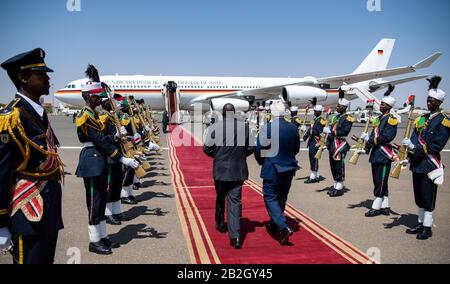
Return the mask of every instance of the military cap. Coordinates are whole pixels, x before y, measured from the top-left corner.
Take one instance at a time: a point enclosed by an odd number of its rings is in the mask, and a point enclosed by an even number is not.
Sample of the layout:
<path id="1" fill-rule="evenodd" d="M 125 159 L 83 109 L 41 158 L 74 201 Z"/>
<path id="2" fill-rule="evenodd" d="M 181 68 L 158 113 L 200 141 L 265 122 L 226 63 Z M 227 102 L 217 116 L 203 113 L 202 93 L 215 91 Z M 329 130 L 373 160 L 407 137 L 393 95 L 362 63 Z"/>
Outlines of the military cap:
<path id="1" fill-rule="evenodd" d="M 44 60 L 45 58 L 45 51 L 40 48 L 36 48 L 36 49 L 17 55 L 7 60 L 1 64 L 1 67 L 9 72 L 15 73 L 26 70 L 39 71 L 52 72 L 54 71 L 47 66 Z"/>

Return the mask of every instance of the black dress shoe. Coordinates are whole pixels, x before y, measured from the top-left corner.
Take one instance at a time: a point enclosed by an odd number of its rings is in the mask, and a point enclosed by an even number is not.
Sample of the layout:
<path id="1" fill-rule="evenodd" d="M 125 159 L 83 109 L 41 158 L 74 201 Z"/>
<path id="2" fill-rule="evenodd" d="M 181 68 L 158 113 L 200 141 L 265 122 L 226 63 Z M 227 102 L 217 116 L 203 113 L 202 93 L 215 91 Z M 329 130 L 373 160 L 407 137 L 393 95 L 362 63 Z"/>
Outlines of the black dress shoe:
<path id="1" fill-rule="evenodd" d="M 416 235 L 420 233 L 423 229 L 424 228 L 422 223 L 420 223 L 413 228 L 407 229 L 406 232 L 408 234 L 416 234 Z"/>
<path id="2" fill-rule="evenodd" d="M 303 183 L 308 184 L 310 184 L 319 183 L 320 181 L 318 178 L 314 179 L 309 178 Z"/>
<path id="3" fill-rule="evenodd" d="M 127 215 L 123 213 L 121 213 L 119 214 L 113 215 L 115 218 L 123 222 L 131 221 L 133 219 Z"/>
<path id="4" fill-rule="evenodd" d="M 222 225 L 216 225 L 216 230 L 223 234 L 227 233 L 228 229 L 227 231 L 227 226 L 224 224 L 220 224 Z"/>
<path id="5" fill-rule="evenodd" d="M 138 204 L 138 202 L 130 197 L 125 197 L 127 198 L 121 198 L 121 203 L 123 204 L 134 205 Z"/>
<path id="6" fill-rule="evenodd" d="M 112 216 L 105 216 L 106 218 L 106 223 L 112 225 L 122 225 L 121 220 L 116 218 L 115 215 L 110 215 Z"/>
<path id="7" fill-rule="evenodd" d="M 280 243 L 283 245 L 285 245 L 289 243 L 289 237 L 294 233 L 293 230 L 289 227 L 287 227 L 281 231 L 280 239 Z"/>
<path id="8" fill-rule="evenodd" d="M 391 212 L 390 208 L 382 208 L 381 210 L 381 214 L 385 216 L 390 216 L 390 210 Z"/>
<path id="9" fill-rule="evenodd" d="M 242 240 L 239 238 L 234 238 L 236 239 L 231 239 L 230 241 L 230 245 L 236 249 L 241 249 L 242 247 Z"/>
<path id="10" fill-rule="evenodd" d="M 89 244 L 89 252 L 90 252 L 102 255 L 108 255 L 112 254 L 111 248 L 110 247 L 105 245 L 102 241 L 100 241 L 98 242 Z"/>
<path id="11" fill-rule="evenodd" d="M 381 215 L 381 210 L 370 209 L 366 214 L 365 212 L 365 217 L 376 217 Z"/>
<path id="12" fill-rule="evenodd" d="M 419 240 L 427 240 L 427 239 L 432 237 L 432 231 L 431 227 L 425 227 L 425 225 L 419 234 L 418 234 L 416 238 Z"/>
<path id="13" fill-rule="evenodd" d="M 267 229 L 269 233 L 273 234 L 277 233 L 278 230 L 276 225 L 274 223 L 270 222 L 269 222 L 267 226 Z"/>
<path id="14" fill-rule="evenodd" d="M 118 243 L 112 242 L 107 238 L 103 238 L 102 240 L 101 238 L 101 243 L 102 241 L 105 245 L 106 246 L 112 248 L 120 248 L 120 244 Z"/>
<path id="15" fill-rule="evenodd" d="M 343 194 L 342 190 L 334 190 L 330 192 L 329 195 L 331 197 L 339 197 L 343 195 Z"/>
<path id="16" fill-rule="evenodd" d="M 327 195 L 329 195 L 334 191 L 335 191 L 334 187 L 332 186 L 327 188 L 328 192 L 327 190 Z"/>

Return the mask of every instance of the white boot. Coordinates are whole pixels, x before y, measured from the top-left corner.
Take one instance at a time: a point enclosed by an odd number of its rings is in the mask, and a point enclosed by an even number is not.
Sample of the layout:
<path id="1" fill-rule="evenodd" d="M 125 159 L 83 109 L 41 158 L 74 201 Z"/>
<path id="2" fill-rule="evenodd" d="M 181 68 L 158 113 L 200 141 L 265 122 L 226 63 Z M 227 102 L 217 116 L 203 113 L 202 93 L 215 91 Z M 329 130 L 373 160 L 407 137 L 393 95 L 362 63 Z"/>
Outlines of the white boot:
<path id="1" fill-rule="evenodd" d="M 101 239 L 100 225 L 94 225 L 96 226 L 89 225 L 88 227 L 89 239 L 91 243 L 96 243 L 100 241 Z"/>
<path id="2" fill-rule="evenodd" d="M 336 190 L 341 191 L 342 191 L 344 187 L 343 183 L 339 182 L 337 182 L 335 188 Z"/>
<path id="3" fill-rule="evenodd" d="M 386 209 L 386 208 L 390 208 L 389 203 L 389 199 L 387 196 L 383 198 L 383 202 L 381 206 L 381 208 Z"/>
<path id="4" fill-rule="evenodd" d="M 424 219 L 423 226 L 426 227 L 431 228 L 433 224 L 433 212 L 431 212 L 425 211 L 424 214 Z"/>
<path id="5" fill-rule="evenodd" d="M 425 210 L 423 208 L 419 208 L 418 213 L 418 222 L 421 224 L 425 223 L 424 222 L 425 214 Z"/>
<path id="6" fill-rule="evenodd" d="M 113 204 L 114 203 L 107 203 L 106 206 L 105 212 L 105 216 L 110 216 L 114 215 L 112 208 Z"/>
<path id="7" fill-rule="evenodd" d="M 106 221 L 102 221 L 99 226 L 100 226 L 100 238 L 103 239 L 107 237 L 106 230 Z"/>
<path id="8" fill-rule="evenodd" d="M 383 199 L 381 198 L 376 198 L 373 203 L 372 208 L 372 209 L 376 210 L 380 210 L 382 206 Z"/>
<path id="9" fill-rule="evenodd" d="M 134 174 L 133 180 L 133 184 L 135 184 L 140 183 L 140 179 L 135 175 Z"/>
<path id="10" fill-rule="evenodd" d="M 118 215 L 122 213 L 121 205 L 121 201 L 116 201 L 118 202 L 111 203 L 111 207 L 112 215 Z"/>
<path id="11" fill-rule="evenodd" d="M 129 196 L 129 189 L 127 189 L 131 186 L 123 186 L 121 192 L 121 198 L 128 198 Z"/>

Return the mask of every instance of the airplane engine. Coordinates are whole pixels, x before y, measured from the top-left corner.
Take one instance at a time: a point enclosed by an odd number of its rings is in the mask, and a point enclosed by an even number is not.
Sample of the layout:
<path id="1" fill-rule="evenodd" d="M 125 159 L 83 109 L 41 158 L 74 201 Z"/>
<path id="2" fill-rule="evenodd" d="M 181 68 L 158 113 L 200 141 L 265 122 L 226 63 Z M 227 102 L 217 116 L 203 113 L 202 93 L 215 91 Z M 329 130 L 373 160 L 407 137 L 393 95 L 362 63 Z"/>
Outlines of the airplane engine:
<path id="1" fill-rule="evenodd" d="M 218 98 L 220 99 L 215 99 L 211 100 L 211 108 L 212 110 L 222 112 L 223 108 L 225 104 L 230 103 L 234 105 L 236 112 L 240 111 L 245 112 L 249 111 L 250 107 L 250 103 L 248 101 L 239 99 L 225 98 Z"/>
<path id="2" fill-rule="evenodd" d="M 292 102 L 292 105 L 300 105 L 308 103 L 308 101 L 316 97 L 319 102 L 327 100 L 327 94 L 325 90 L 319 88 L 307 86 L 285 86 L 282 91 L 282 97 L 285 102 L 289 101 Z"/>

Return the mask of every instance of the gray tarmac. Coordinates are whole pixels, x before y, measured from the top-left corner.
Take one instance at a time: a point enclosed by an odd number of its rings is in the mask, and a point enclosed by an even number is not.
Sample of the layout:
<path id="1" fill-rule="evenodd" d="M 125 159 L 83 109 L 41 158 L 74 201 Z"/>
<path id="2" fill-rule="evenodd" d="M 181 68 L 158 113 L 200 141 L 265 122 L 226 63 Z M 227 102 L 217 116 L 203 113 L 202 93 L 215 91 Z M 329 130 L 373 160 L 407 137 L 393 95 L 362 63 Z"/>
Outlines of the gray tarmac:
<path id="1" fill-rule="evenodd" d="M 384 263 L 450 263 L 450 173 L 446 171 L 444 185 L 439 188 L 435 216 L 434 236 L 426 241 L 417 241 L 414 236 L 405 234 L 406 229 L 417 223 L 417 210 L 413 197 L 411 173 L 407 170 L 403 172 L 399 180 L 390 180 L 390 201 L 393 213 L 388 217 L 365 218 L 364 214 L 371 206 L 373 195 L 372 175 L 367 157 L 361 157 L 357 166 L 347 165 L 345 184 L 348 190 L 342 198 L 329 198 L 325 189 L 333 184 L 326 152 L 320 162 L 320 174 L 326 179 L 319 184 L 305 185 L 303 180 L 310 175 L 307 151 L 303 151 L 297 156 L 302 168 L 298 171 L 291 189 L 288 202 L 319 223 L 356 247 Z M 121 248 L 115 250 L 111 256 L 100 256 L 88 252 L 87 215 L 83 182 L 74 175 L 77 164 L 80 147 L 71 117 L 57 116 L 51 118 L 51 123 L 61 143 L 60 153 L 65 164 L 67 173 L 63 190 L 63 217 L 66 228 L 60 232 L 55 263 L 111 264 L 189 264 L 189 257 L 186 241 L 183 235 L 175 202 L 174 190 L 172 186 L 166 150 L 161 156 L 152 156 L 152 170 L 142 182 L 147 187 L 135 191 L 135 195 L 143 201 L 135 206 L 123 205 L 124 211 L 134 219 L 119 226 L 106 226 L 112 240 L 122 244 Z M 261 184 L 259 173 L 260 169 L 255 160 L 250 156 L 248 161 L 251 178 Z M 0 255 L 0 264 L 10 263 L 11 259 L 9 255 Z M 359 135 L 362 131 L 362 125 L 355 125 L 351 134 Z M 450 153 L 446 152 L 442 154 L 444 164 L 450 164 Z M 399 141 L 405 132 L 401 127 L 398 137 Z M 166 139 L 162 136 L 163 147 L 166 147 Z M 195 124 L 188 124 L 183 127 L 190 128 Z"/>

